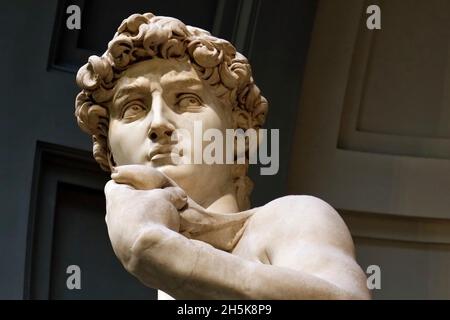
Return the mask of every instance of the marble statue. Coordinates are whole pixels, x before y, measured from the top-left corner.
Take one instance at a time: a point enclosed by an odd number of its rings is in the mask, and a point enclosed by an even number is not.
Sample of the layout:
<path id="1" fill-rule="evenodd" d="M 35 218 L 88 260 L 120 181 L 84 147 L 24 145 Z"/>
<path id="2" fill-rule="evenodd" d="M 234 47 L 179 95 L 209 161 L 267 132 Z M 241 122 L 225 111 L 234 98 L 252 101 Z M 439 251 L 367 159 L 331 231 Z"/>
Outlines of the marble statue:
<path id="1" fill-rule="evenodd" d="M 159 289 L 162 297 L 180 299 L 366 299 L 370 297 L 366 284 L 366 276 L 355 260 L 353 241 L 345 224 L 333 208 L 319 199 L 309 196 L 286 196 L 252 209 L 249 199 L 253 184 L 247 175 L 248 163 L 224 164 L 191 163 L 184 153 L 175 148 L 181 144 L 194 145 L 190 135 L 175 134 L 179 128 L 190 134 L 194 121 L 200 121 L 205 129 L 214 128 L 223 132 L 227 129 L 261 129 L 269 106 L 255 84 L 248 60 L 227 41 L 212 36 L 206 30 L 186 25 L 177 19 L 145 13 L 132 15 L 123 21 L 102 57 L 92 56 L 78 72 L 76 80 L 82 90 L 76 98 L 75 114 L 80 128 L 92 136 L 94 157 L 103 169 L 111 172 L 111 180 L 105 185 L 107 228 L 114 252 L 126 270 L 147 286 Z"/>

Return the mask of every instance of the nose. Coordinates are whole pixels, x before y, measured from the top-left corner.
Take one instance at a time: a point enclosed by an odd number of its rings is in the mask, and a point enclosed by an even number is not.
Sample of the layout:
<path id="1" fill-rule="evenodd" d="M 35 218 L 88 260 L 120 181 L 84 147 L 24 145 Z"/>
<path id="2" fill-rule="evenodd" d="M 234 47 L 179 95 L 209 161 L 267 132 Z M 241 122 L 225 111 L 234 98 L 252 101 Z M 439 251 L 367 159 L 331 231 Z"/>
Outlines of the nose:
<path id="1" fill-rule="evenodd" d="M 167 113 L 169 108 L 164 101 L 160 95 L 157 95 L 153 98 L 151 111 L 152 115 L 152 119 L 148 133 L 148 137 L 153 141 L 151 142 L 169 143 L 172 135 L 175 130 L 175 128 L 171 122 L 167 118 Z"/>

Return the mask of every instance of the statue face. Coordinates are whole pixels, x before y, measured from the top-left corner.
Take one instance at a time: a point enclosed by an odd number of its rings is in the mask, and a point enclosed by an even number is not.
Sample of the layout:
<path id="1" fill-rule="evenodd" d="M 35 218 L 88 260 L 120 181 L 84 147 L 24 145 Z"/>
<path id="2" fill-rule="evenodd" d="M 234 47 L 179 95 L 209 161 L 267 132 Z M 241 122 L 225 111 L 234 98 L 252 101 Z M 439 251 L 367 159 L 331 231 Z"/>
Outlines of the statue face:
<path id="1" fill-rule="evenodd" d="M 207 143 L 202 141 L 202 135 L 194 135 L 194 122 L 201 123 L 203 131 L 212 128 L 220 130 L 224 137 L 226 128 L 233 128 L 231 108 L 224 105 L 214 94 L 211 88 L 200 79 L 188 60 L 163 59 L 156 58 L 134 64 L 124 72 L 115 87 L 114 97 L 109 106 L 110 116 L 108 139 L 116 165 L 139 164 L 148 165 L 162 171 L 184 189 L 190 197 L 202 205 L 207 206 L 233 187 L 230 165 L 220 164 L 191 164 L 191 157 L 180 150 L 192 146 L 188 149 L 193 151 L 194 144 L 201 143 L 204 149 Z"/>

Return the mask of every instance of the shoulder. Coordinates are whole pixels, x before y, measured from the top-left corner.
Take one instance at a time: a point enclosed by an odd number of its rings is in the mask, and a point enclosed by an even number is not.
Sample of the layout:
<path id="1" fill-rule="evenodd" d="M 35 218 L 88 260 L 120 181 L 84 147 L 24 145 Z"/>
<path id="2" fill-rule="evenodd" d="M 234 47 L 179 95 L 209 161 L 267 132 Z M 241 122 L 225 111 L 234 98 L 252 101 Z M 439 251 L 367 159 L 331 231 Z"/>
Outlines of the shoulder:
<path id="1" fill-rule="evenodd" d="M 256 233 L 263 235 L 261 246 L 270 264 L 279 267 L 300 271 L 304 274 L 310 275 L 328 282 L 347 292 L 350 296 L 359 299 L 365 299 L 370 297 L 366 284 L 366 276 L 356 261 L 354 251 L 353 240 L 347 227 L 337 212 L 326 202 L 312 196 L 287 196 L 270 202 L 256 211 L 251 222 Z"/>
<path id="2" fill-rule="evenodd" d="M 300 195 L 292 195 L 276 199 L 257 209 L 254 219 L 254 224 L 259 228 L 265 229 L 274 241 L 281 236 L 286 239 L 291 243 L 296 241 L 309 242 L 322 245 L 330 245 L 334 247 L 338 247 L 346 253 L 354 256 L 354 250 L 353 242 L 348 229 L 341 217 L 332 206 L 320 199 L 312 196 Z"/>
<path id="3" fill-rule="evenodd" d="M 317 198 L 309 196 L 287 196 L 270 202 L 264 206 L 257 209 L 253 217 L 252 225 L 254 232 L 264 236 L 261 245 L 270 264 L 279 267 L 284 267 L 293 270 L 297 270 L 324 280 L 344 290 L 353 297 L 365 299 L 370 297 L 366 285 L 366 276 L 355 259 L 353 240 L 347 227 L 337 212 L 327 203 Z"/>

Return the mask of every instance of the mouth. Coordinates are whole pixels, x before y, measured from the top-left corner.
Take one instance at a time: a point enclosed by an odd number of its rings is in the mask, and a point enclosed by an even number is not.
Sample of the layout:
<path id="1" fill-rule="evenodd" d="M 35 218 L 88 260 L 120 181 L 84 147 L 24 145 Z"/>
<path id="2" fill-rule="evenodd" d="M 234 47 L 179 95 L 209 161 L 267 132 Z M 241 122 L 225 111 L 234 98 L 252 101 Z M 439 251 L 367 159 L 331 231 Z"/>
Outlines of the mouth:
<path id="1" fill-rule="evenodd" d="M 160 161 L 162 165 L 162 162 L 169 164 L 176 164 L 176 162 L 181 156 L 180 152 L 174 148 L 170 145 L 165 145 L 161 146 L 157 146 L 151 149 L 151 150 L 148 155 L 148 157 L 149 161 L 154 162 L 160 163 Z"/>

